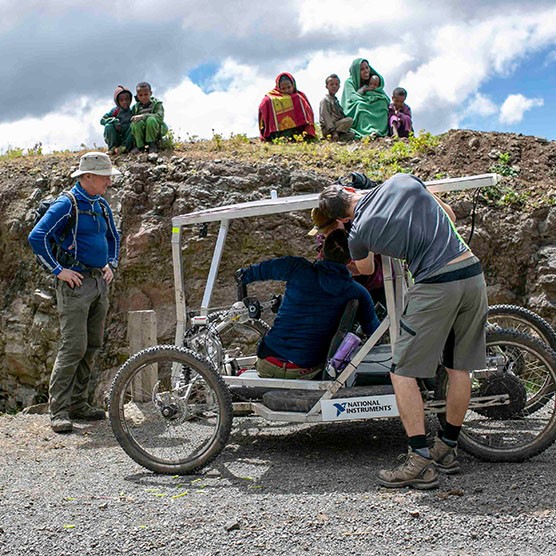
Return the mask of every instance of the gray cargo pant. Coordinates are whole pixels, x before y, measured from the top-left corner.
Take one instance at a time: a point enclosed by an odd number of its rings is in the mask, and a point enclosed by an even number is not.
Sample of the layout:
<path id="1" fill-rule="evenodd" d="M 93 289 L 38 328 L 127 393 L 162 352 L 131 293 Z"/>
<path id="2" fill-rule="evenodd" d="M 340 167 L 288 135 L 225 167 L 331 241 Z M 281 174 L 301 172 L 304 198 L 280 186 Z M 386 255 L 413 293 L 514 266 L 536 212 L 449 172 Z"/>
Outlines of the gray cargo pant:
<path id="1" fill-rule="evenodd" d="M 73 289 L 65 282 L 58 280 L 56 285 L 57 301 L 61 332 L 60 344 L 50 380 L 49 393 L 50 415 L 54 417 L 81 406 L 88 401 L 88 391 L 94 358 L 102 345 L 105 319 L 108 308 L 108 287 L 100 270 L 85 274 L 82 285 Z"/>

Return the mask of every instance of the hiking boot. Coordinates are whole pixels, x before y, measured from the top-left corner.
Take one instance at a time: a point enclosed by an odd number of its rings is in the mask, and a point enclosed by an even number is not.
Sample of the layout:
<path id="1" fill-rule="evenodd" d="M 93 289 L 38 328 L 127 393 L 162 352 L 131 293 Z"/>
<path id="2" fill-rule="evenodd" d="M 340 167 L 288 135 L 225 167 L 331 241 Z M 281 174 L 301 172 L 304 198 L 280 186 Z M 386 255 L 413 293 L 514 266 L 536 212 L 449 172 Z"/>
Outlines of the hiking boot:
<path id="1" fill-rule="evenodd" d="M 51 427 L 54 432 L 59 433 L 68 433 L 72 431 L 73 425 L 67 413 L 61 413 L 55 416 L 51 416 Z"/>
<path id="2" fill-rule="evenodd" d="M 157 153 L 158 151 L 158 147 L 156 143 L 154 142 L 152 142 L 148 144 L 148 153 Z"/>
<path id="3" fill-rule="evenodd" d="M 434 444 L 430 449 L 430 454 L 438 471 L 445 474 L 457 474 L 460 470 L 460 465 L 457 459 L 457 452 L 456 447 L 450 447 L 437 436 L 434 440 Z"/>
<path id="4" fill-rule="evenodd" d="M 378 473 L 378 481 L 380 485 L 389 488 L 402 488 L 408 486 L 417 489 L 427 490 L 437 488 L 439 483 L 438 478 L 438 473 L 432 460 L 423 457 L 409 449 L 407 454 L 400 455 L 406 460 L 402 464 L 392 470 L 380 470 Z"/>
<path id="5" fill-rule="evenodd" d="M 135 147 L 133 147 L 130 152 L 130 154 L 139 154 L 140 152 L 139 148 Z"/>
<path id="6" fill-rule="evenodd" d="M 91 421 L 97 420 L 101 420 L 105 419 L 105 413 L 104 409 L 90 406 L 89 404 L 85 404 L 76 408 L 70 409 L 69 415 L 71 419 L 77 419 Z"/>

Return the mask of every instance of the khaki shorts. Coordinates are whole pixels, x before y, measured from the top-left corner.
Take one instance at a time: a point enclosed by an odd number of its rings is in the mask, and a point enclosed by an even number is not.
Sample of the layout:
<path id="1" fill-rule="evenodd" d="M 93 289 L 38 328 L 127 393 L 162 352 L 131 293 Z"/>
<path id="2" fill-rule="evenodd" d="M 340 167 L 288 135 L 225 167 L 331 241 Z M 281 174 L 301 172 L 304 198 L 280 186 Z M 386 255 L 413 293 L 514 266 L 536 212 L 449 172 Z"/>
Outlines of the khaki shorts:
<path id="1" fill-rule="evenodd" d="M 286 365 L 281 366 L 275 365 L 267 360 L 262 358 L 257 358 L 255 367 L 260 377 L 265 378 L 294 379 L 303 379 L 308 380 L 312 379 L 323 370 L 323 366 L 315 367 L 308 369 L 307 368 L 295 367 L 286 368 Z"/>
<path id="2" fill-rule="evenodd" d="M 488 309 L 488 303 L 484 276 L 482 272 L 477 275 L 459 280 L 436 283 L 417 283 L 409 289 L 406 299 L 406 305 L 400 323 L 400 334 L 394 348 L 393 362 L 391 371 L 397 375 L 420 378 L 431 378 L 435 376 L 438 363 L 441 362 L 449 368 L 466 371 L 486 368 L 485 326 Z M 473 257 L 444 268 L 440 270 L 457 271 L 478 263 L 478 259 Z"/>

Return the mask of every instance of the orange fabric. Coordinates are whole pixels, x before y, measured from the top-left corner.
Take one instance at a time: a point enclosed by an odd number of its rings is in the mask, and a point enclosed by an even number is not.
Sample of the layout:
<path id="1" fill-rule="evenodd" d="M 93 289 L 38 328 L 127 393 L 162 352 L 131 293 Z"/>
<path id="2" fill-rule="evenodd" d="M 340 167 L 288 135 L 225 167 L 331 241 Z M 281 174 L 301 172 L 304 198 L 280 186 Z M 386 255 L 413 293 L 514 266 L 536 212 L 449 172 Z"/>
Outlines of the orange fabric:
<path id="1" fill-rule="evenodd" d="M 310 137 L 315 137 L 314 114 L 311 106 L 306 96 L 303 92 L 297 90 L 294 78 L 288 73 L 282 73 L 277 76 L 275 88 L 268 92 L 263 99 L 259 107 L 259 127 L 262 140 L 270 140 L 271 133 L 274 133 L 294 128 L 302 128 L 301 132 L 305 131 Z M 293 94 L 282 94 L 279 89 L 279 84 L 280 78 L 285 75 L 292 81 L 294 88 Z"/>

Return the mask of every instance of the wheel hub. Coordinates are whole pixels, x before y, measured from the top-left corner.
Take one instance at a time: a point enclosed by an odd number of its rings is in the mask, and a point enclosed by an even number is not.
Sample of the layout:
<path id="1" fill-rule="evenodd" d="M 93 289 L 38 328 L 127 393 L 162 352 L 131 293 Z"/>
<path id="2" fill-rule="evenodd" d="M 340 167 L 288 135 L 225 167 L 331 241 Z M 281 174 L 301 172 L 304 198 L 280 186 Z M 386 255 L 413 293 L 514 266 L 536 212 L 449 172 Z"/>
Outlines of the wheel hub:
<path id="1" fill-rule="evenodd" d="M 479 413 L 497 420 L 502 420 L 515 418 L 521 415 L 526 405 L 527 397 L 527 393 L 525 388 L 519 378 L 512 374 L 505 372 L 493 376 L 482 381 L 479 390 L 479 396 L 485 396 L 508 395 L 510 404 L 483 408 L 475 410 Z"/>

